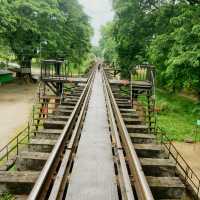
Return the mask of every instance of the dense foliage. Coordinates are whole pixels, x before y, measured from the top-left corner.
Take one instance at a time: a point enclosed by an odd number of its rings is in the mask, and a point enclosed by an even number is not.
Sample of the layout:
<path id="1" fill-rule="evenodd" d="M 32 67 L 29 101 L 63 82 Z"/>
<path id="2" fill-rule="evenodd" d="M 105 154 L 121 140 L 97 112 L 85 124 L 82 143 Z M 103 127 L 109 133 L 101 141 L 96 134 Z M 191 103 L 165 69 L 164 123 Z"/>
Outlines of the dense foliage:
<path id="1" fill-rule="evenodd" d="M 66 58 L 68 61 L 77 65 L 81 63 L 91 48 L 90 39 L 92 32 L 89 22 L 88 16 L 83 11 L 82 7 L 79 5 L 78 0 L 10 0 L 8 1 L 2 1 L 0 8 L 0 40 L 1 46 L 4 46 L 14 53 L 20 65 L 30 67 L 32 59 L 41 56 L 44 58 Z"/>
<path id="2" fill-rule="evenodd" d="M 109 63 L 113 63 L 112 62 L 116 63 L 117 61 L 117 60 L 116 43 L 113 37 L 109 37 L 113 34 L 113 28 L 114 24 L 113 23 L 109 23 L 103 27 L 102 28 L 102 39 L 100 41 L 100 49 L 104 50 L 102 51 L 102 55 L 103 55 L 105 60 Z M 107 48 L 104 48 L 105 47 Z"/>
<path id="3" fill-rule="evenodd" d="M 156 65 L 159 83 L 159 84 L 171 90 L 181 89 L 185 88 L 194 90 L 200 93 L 200 8 L 200 3 L 198 0 L 178 1 L 170 1 L 164 0 L 160 1 L 154 0 L 113 0 L 113 7 L 115 11 L 115 17 L 112 23 L 107 25 L 106 29 L 110 29 L 109 32 L 103 29 L 102 33 L 103 35 L 101 42 L 101 49 L 105 52 L 104 56 L 106 60 L 111 61 L 117 58 L 117 62 L 123 73 L 127 74 L 129 70 L 136 65 L 146 62 Z M 114 44 L 115 53 L 106 52 L 110 49 L 112 44 Z"/>
<path id="4" fill-rule="evenodd" d="M 193 88 L 199 92 L 200 78 L 200 6 L 181 4 L 177 5 L 170 5 L 163 7 L 159 10 L 157 20 L 161 22 L 162 18 L 167 16 L 167 13 L 172 13 L 172 16 L 168 17 L 169 24 L 167 29 L 159 34 L 155 38 L 152 42 L 149 48 L 148 54 L 149 54 L 150 61 L 154 63 L 158 67 L 159 71 L 159 75 L 160 81 L 163 85 L 166 85 L 174 90 L 184 88 Z M 176 12 L 172 12 L 173 8 Z"/>

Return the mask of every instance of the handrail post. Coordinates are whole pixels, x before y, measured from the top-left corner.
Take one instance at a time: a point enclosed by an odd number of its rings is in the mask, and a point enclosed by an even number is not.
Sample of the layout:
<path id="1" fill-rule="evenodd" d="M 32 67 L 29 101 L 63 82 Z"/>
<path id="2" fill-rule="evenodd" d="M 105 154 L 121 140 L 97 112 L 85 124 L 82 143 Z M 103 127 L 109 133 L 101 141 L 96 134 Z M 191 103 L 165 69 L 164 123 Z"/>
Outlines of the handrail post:
<path id="1" fill-rule="evenodd" d="M 30 125 L 28 121 L 28 143 L 30 140 Z"/>
<path id="2" fill-rule="evenodd" d="M 168 157 L 169 159 L 171 152 L 171 142 L 169 140 L 169 150 L 168 148 L 169 152 Z"/>
<path id="3" fill-rule="evenodd" d="M 131 71 L 130 78 L 130 86 L 131 92 L 130 90 L 131 100 L 131 108 L 133 105 L 133 90 L 132 92 L 133 88 L 132 77 L 132 73 Z"/>
<path id="4" fill-rule="evenodd" d="M 161 131 L 161 144 L 163 144 L 163 136 L 164 138 L 163 134 L 164 135 Z"/>
<path id="5" fill-rule="evenodd" d="M 187 181 L 189 168 L 188 165 L 187 165 L 185 173 L 185 183 Z"/>
<path id="6" fill-rule="evenodd" d="M 6 147 L 6 157 L 8 162 L 9 156 L 8 155 L 9 153 L 8 148 L 8 144 Z"/>
<path id="7" fill-rule="evenodd" d="M 177 151 L 176 153 L 176 165 L 177 167 L 179 154 Z"/>
<path id="8" fill-rule="evenodd" d="M 34 123 L 35 115 L 35 105 L 33 105 L 32 114 L 32 119 Z"/>
<path id="9" fill-rule="evenodd" d="M 165 149 L 169 152 L 169 156 L 171 155 L 173 159 L 176 163 L 176 167 L 178 165 L 180 168 L 180 172 L 183 173 L 183 180 L 184 182 L 189 184 L 197 197 L 199 198 L 200 192 L 200 180 L 196 173 L 195 173 L 189 165 L 184 159 L 173 144 L 168 137 L 167 138 L 166 132 L 162 131 L 160 127 L 158 127 L 156 128 L 162 132 L 161 137 L 161 144 L 164 144 Z M 166 138 L 167 142 L 162 141 L 165 140 L 162 138 Z M 195 177 L 197 180 L 196 179 L 194 183 L 193 177 Z M 170 149 L 173 148 L 172 150 Z M 180 162 L 179 160 L 180 157 Z M 183 165 L 185 164 L 186 166 Z"/>
<path id="10" fill-rule="evenodd" d="M 19 152 L 19 148 L 18 144 L 19 140 L 17 135 L 17 156 Z"/>

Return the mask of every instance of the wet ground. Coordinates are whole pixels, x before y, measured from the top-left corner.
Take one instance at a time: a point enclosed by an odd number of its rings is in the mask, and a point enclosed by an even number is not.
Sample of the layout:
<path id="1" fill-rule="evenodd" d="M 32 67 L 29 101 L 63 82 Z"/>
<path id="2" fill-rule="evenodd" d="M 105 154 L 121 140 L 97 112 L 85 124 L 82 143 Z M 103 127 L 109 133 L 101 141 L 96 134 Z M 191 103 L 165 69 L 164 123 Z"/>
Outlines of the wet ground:
<path id="1" fill-rule="evenodd" d="M 1 86 L 0 87 L 0 148 L 1 148 L 5 145 L 20 131 L 26 126 L 31 112 L 35 94 L 37 86 L 36 84 L 28 84 L 22 83 L 24 84 L 16 83 L 10 83 L 12 84 L 8 84 Z"/>
<path id="2" fill-rule="evenodd" d="M 188 143 L 180 142 L 176 142 L 174 143 L 179 152 L 181 153 L 184 158 L 188 163 L 191 167 L 196 173 L 198 176 L 199 178 L 200 176 L 200 145 L 199 141 L 198 143 Z"/>

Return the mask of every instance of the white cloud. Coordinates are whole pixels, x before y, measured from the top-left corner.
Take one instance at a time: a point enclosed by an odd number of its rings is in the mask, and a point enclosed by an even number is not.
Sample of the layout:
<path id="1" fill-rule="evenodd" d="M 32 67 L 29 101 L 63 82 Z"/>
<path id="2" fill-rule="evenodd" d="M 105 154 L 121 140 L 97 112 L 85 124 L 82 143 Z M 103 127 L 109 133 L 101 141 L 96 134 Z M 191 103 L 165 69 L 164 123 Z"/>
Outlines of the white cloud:
<path id="1" fill-rule="evenodd" d="M 94 29 L 95 33 L 93 38 L 92 39 L 92 43 L 97 46 L 100 38 L 100 32 L 101 26 L 112 20 L 113 18 L 114 12 L 113 14 L 111 0 L 79 0 L 80 4 L 83 5 L 85 11 L 91 18 L 91 23 Z"/>

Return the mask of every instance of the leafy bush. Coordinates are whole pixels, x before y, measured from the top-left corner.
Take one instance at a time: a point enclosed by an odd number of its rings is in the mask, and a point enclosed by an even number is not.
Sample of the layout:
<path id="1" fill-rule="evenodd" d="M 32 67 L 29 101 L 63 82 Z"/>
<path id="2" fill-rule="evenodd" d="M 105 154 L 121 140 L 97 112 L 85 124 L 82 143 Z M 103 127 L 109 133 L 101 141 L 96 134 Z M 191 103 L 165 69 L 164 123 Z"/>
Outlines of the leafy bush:
<path id="1" fill-rule="evenodd" d="M 161 102 L 158 106 L 157 104 L 157 109 L 159 113 L 164 113 L 162 112 L 168 113 L 166 112 L 170 111 L 170 106 L 168 102 Z"/>
<path id="2" fill-rule="evenodd" d="M 3 68 L 7 67 L 5 66 L 7 65 L 3 62 L 0 62 L 0 69 Z"/>
<path id="3" fill-rule="evenodd" d="M 3 200 L 14 200 L 14 198 L 11 194 L 7 193 L 6 193 L 2 195 L 1 194 L 0 199 Z"/>

